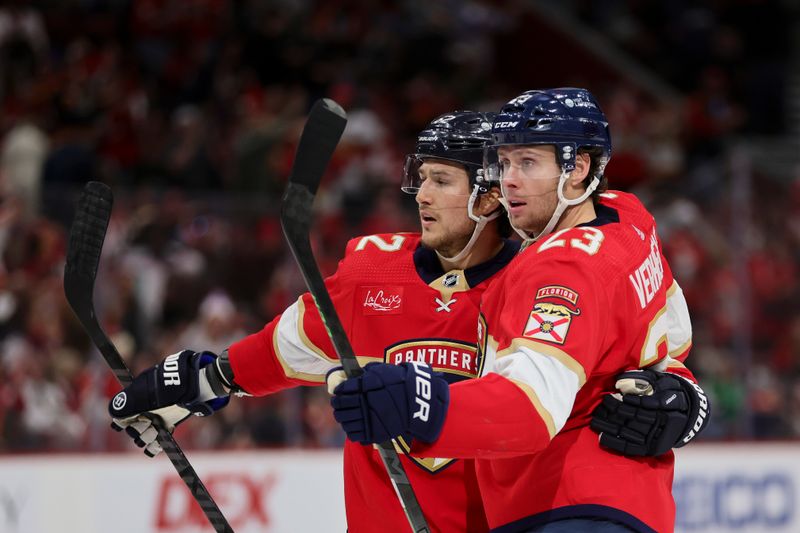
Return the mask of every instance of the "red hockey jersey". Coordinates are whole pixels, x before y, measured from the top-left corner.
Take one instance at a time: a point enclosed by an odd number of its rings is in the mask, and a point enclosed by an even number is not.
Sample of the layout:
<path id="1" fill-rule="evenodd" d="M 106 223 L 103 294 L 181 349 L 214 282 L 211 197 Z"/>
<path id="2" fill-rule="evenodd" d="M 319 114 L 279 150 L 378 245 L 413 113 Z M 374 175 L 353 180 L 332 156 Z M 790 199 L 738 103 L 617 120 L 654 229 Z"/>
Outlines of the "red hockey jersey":
<path id="1" fill-rule="evenodd" d="M 614 391 L 615 376 L 624 370 L 651 367 L 692 377 L 682 364 L 691 344 L 691 327 L 685 301 L 662 254 L 654 220 L 633 195 L 619 192 L 603 194 L 594 222 L 551 234 L 521 252 L 484 294 L 478 341 L 485 355 L 484 377 L 452 385 L 449 411 L 440 438 L 431 445 L 414 446 L 414 453 L 477 458 L 476 469 L 490 527 L 497 531 L 523 531 L 538 524 L 565 517 L 605 517 L 624 523 L 638 531 L 673 531 L 675 510 L 671 491 L 674 458 L 671 452 L 659 457 L 623 457 L 599 447 L 598 435 L 588 428 L 592 412 L 605 393 Z"/>
<path id="2" fill-rule="evenodd" d="M 423 360 L 445 374 L 451 382 L 479 376 L 482 365 L 476 346 L 476 327 L 481 296 L 491 280 L 517 253 L 518 245 L 509 241 L 492 261 L 461 271 L 443 272 L 435 253 L 420 246 L 418 234 L 389 234 L 363 237 L 351 240 L 336 272 L 326 283 L 345 330 L 362 365 L 373 361 L 394 363 Z M 228 351 L 237 384 L 253 395 L 263 395 L 292 386 L 323 384 L 327 371 L 339 364 L 323 323 L 311 296 L 305 293 L 300 299 L 261 331 L 231 346 Z M 402 456 L 402 462 L 433 532 L 481 532 L 488 530 L 474 473 L 474 461 Z M 348 441 L 344 450 L 344 482 L 349 533 L 405 531 L 407 521 L 376 449 Z"/>

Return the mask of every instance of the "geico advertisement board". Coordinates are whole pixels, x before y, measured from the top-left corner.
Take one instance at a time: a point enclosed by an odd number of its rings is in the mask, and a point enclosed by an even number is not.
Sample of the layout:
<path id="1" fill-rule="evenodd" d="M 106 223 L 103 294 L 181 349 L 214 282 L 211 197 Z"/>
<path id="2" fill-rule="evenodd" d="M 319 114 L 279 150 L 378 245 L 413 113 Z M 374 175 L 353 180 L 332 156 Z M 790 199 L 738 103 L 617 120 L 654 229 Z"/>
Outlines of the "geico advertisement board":
<path id="1" fill-rule="evenodd" d="M 196 533 L 213 531 L 167 459 L 161 456 L 151 461 L 138 453 L 118 455 L 76 455 L 8 456 L 0 458 L 0 532 L 5 533 L 147 533 Z M 800 532 L 800 518 L 797 511 L 800 480 L 800 445 L 711 445 L 695 444 L 679 451 L 674 489 L 677 506 L 676 531 L 712 533 L 733 532 Z M 345 532 L 340 450 L 320 452 L 285 451 L 189 453 L 191 462 L 237 533 Z"/>
<path id="2" fill-rule="evenodd" d="M 800 517 L 798 513 L 800 478 L 800 444 L 736 444 L 716 445 L 694 444 L 676 452 L 676 475 L 673 485 L 673 492 L 676 502 L 676 530 L 684 532 L 753 532 L 800 532 Z"/>

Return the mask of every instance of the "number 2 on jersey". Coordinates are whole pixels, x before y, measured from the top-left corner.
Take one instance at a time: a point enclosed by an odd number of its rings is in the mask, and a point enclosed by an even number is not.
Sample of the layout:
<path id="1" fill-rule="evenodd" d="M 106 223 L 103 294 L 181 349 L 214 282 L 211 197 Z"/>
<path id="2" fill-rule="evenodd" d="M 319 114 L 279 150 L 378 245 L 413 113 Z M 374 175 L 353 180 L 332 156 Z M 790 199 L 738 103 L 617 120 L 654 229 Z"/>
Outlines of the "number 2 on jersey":
<path id="1" fill-rule="evenodd" d="M 368 243 L 373 243 L 379 250 L 386 252 L 394 252 L 399 250 L 405 240 L 405 237 L 401 235 L 392 235 L 391 240 L 392 240 L 391 244 L 378 235 L 371 235 L 362 238 L 357 244 L 354 251 L 364 250 Z"/>

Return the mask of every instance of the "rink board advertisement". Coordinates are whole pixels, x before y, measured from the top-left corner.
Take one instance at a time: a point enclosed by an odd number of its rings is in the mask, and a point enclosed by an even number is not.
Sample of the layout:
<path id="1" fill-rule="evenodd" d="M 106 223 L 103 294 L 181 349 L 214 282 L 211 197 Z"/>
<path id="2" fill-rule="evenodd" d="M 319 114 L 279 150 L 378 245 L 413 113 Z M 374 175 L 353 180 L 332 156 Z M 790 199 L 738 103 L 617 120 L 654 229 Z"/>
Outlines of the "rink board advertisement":
<path id="1" fill-rule="evenodd" d="M 168 459 L 163 454 L 150 460 L 140 452 L 114 455 L 22 456 L 0 458 L 0 533 L 188 533 L 213 532 Z M 187 456 L 236 533 L 271 533 L 345 531 L 343 499 L 341 450 L 311 453 L 281 451 L 207 453 L 187 452 Z"/>
<path id="2" fill-rule="evenodd" d="M 739 444 L 713 445 L 693 444 L 676 452 L 676 473 L 673 489 L 677 507 L 676 530 L 683 532 L 753 532 L 800 532 L 800 443 L 794 444 L 769 444 L 757 445 Z"/>
<path id="3" fill-rule="evenodd" d="M 0 457 L 0 533 L 108 533 L 196 533 L 212 531 L 169 462 L 164 456 L 151 460 L 138 453 L 111 455 L 44 455 Z M 800 445 L 708 445 L 696 444 L 679 451 L 674 489 L 678 509 L 677 532 L 800 532 Z M 189 458 L 237 533 L 345 532 L 340 450 L 317 452 L 276 451 L 247 452 L 189 453 Z"/>

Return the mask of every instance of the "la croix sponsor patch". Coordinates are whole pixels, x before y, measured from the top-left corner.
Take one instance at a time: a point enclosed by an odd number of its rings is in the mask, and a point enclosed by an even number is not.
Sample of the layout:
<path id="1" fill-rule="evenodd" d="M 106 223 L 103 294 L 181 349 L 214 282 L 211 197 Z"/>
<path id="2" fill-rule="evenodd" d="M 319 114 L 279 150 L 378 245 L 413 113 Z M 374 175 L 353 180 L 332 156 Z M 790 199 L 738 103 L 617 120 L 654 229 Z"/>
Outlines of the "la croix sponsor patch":
<path id="1" fill-rule="evenodd" d="M 403 311 L 403 296 L 404 288 L 401 286 L 382 286 L 380 287 L 361 287 L 359 293 L 359 301 L 363 303 L 363 315 L 390 315 L 401 314 Z"/>
<path id="2" fill-rule="evenodd" d="M 538 289 L 535 303 L 527 321 L 523 334 L 523 337 L 560 344 L 564 344 L 570 327 L 572 318 L 580 314 L 580 309 L 549 301 L 537 301 L 541 299 L 554 300 L 565 300 L 574 306 L 578 300 L 578 294 L 569 288 L 560 286 L 549 286 Z"/>

